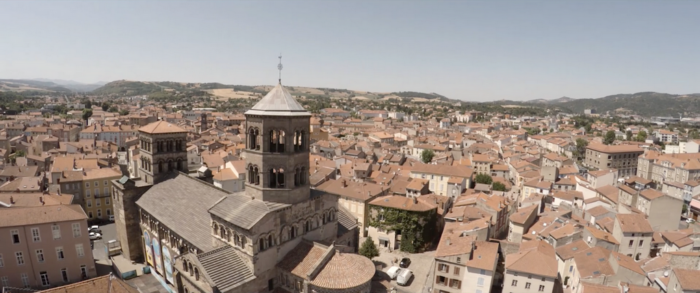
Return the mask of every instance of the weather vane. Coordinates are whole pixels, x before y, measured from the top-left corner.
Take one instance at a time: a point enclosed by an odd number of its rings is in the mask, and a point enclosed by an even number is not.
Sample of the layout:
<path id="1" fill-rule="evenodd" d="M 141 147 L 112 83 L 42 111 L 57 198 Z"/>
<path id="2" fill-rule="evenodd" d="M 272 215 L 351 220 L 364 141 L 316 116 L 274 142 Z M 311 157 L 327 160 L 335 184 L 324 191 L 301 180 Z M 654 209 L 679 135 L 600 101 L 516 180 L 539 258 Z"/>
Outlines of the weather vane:
<path id="1" fill-rule="evenodd" d="M 277 69 L 278 67 L 279 73 L 279 84 L 281 84 L 281 72 L 283 68 L 283 66 L 281 62 L 282 57 L 281 54 L 277 57 L 279 58 L 279 63 Z"/>

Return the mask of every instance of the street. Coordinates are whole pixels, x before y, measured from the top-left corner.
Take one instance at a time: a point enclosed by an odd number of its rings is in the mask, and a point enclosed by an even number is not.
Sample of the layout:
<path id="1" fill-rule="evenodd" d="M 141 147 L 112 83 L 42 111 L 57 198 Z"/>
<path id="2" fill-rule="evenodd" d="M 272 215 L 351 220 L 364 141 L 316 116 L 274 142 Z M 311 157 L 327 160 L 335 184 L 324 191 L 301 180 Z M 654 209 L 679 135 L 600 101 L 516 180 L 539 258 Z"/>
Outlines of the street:
<path id="1" fill-rule="evenodd" d="M 102 231 L 102 239 L 95 240 L 92 242 L 93 248 L 92 250 L 95 261 L 97 273 L 98 276 L 109 274 L 112 270 L 111 266 L 112 264 L 107 254 L 106 247 L 106 243 L 110 240 L 116 239 L 116 227 L 114 223 L 110 223 L 99 227 Z"/>

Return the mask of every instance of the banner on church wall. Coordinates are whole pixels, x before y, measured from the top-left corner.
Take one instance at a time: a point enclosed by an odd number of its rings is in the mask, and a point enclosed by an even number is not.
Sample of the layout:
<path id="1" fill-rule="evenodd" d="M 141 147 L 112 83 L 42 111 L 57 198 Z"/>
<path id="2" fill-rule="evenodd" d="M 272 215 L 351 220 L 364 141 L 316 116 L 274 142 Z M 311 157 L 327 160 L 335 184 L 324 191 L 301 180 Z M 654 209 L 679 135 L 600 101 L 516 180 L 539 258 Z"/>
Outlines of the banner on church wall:
<path id="1" fill-rule="evenodd" d="M 154 267 L 156 271 L 156 272 L 162 275 L 163 274 L 163 270 L 162 261 L 160 244 L 158 240 L 154 235 L 152 238 L 152 243 L 154 255 L 154 261 L 155 265 Z"/>
<path id="2" fill-rule="evenodd" d="M 144 245 L 146 256 L 146 260 L 149 265 L 154 266 L 152 245 L 152 241 L 150 235 L 147 231 L 144 231 L 144 239 L 145 247 Z"/>
<path id="3" fill-rule="evenodd" d="M 165 279 L 172 284 L 175 284 L 173 278 L 173 274 L 172 259 L 171 255 L 170 250 L 167 246 L 164 241 L 161 241 L 162 255 L 165 274 Z"/>

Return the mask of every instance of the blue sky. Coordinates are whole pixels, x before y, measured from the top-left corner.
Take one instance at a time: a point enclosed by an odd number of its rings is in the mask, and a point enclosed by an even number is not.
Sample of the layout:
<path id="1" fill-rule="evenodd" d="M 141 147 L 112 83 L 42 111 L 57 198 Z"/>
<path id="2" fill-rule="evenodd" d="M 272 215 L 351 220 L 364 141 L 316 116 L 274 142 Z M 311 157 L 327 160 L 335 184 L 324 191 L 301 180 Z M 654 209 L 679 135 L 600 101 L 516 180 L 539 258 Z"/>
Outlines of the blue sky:
<path id="1" fill-rule="evenodd" d="M 595 98 L 612 94 L 651 91 L 683 94 L 700 92 L 700 59 L 698 55 L 700 44 L 700 1 L 279 1 L 0 1 L 0 78 L 48 78 L 92 82 L 122 79 L 157 81 L 212 82 L 253 85 L 274 84 L 277 78 L 277 54 L 283 54 L 283 85 L 341 88 L 382 92 L 399 91 L 436 92 L 456 99 L 482 101 L 503 99 L 524 100 L 567 96 L 575 98 Z"/>

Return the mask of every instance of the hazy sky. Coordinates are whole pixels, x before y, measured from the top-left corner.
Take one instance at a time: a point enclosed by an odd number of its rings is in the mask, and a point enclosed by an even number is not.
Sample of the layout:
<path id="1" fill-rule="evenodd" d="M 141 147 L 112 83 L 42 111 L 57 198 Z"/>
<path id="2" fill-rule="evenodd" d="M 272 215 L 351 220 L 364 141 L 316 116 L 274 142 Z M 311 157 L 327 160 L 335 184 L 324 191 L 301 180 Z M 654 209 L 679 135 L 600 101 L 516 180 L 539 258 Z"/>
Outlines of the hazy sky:
<path id="1" fill-rule="evenodd" d="M 209 82 L 254 85 L 277 83 L 277 54 L 283 54 L 283 84 L 376 91 L 415 91 L 440 93 L 451 98 L 480 101 L 502 99 L 521 100 L 567 96 L 575 98 L 595 98 L 611 94 L 653 91 L 682 94 L 700 92 L 700 1 L 292 1 L 2 1 L 0 5 L 0 78 L 49 78 L 92 82 L 122 79 L 158 81 Z"/>

